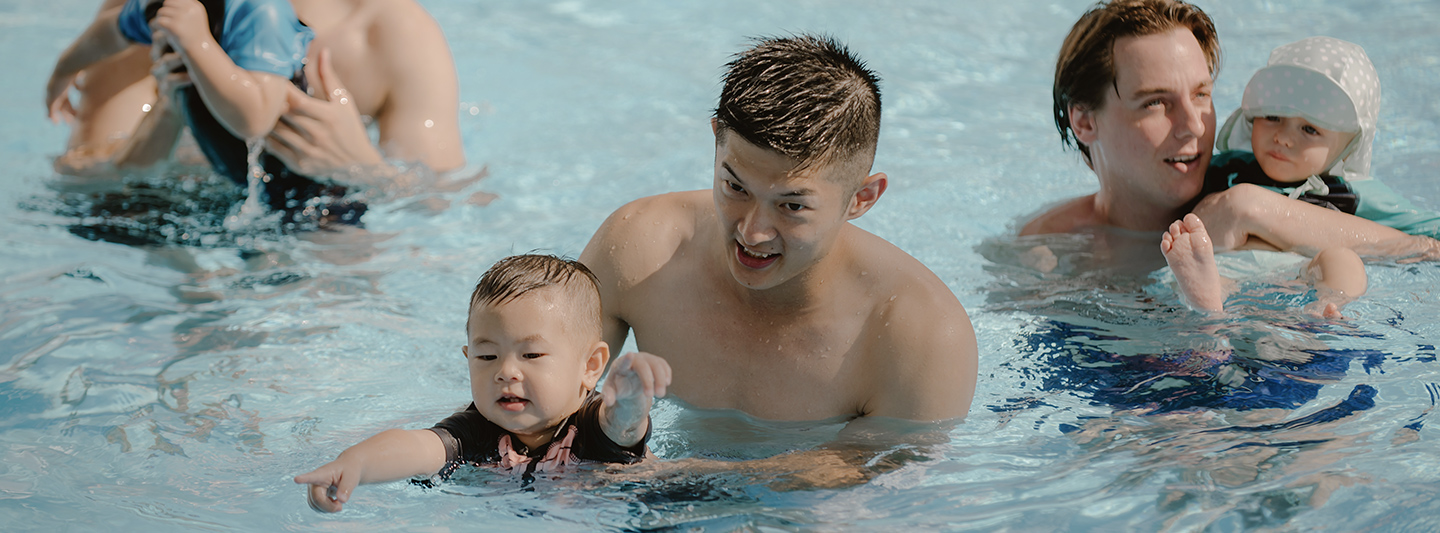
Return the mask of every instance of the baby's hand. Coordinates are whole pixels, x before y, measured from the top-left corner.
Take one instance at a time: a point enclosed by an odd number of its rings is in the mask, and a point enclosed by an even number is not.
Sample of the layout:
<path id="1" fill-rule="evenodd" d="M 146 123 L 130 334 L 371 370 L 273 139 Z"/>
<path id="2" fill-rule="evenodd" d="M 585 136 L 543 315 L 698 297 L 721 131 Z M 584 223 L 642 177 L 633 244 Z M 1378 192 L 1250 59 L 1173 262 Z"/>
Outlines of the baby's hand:
<path id="1" fill-rule="evenodd" d="M 205 8 L 198 0 L 167 0 L 150 23 L 152 31 L 165 34 L 176 50 L 183 52 L 189 47 L 198 46 L 207 39 L 214 40 L 209 31 L 209 22 Z M 154 46 L 164 47 L 161 41 L 157 39 Z"/>
<path id="2" fill-rule="evenodd" d="M 654 355 L 642 352 L 630 352 L 616 360 L 605 383 L 602 395 L 605 407 L 613 407 L 619 402 L 644 401 L 644 411 L 648 413 L 649 403 L 654 397 L 663 397 L 671 380 L 671 369 L 664 359 Z"/>
<path id="3" fill-rule="evenodd" d="M 308 484 L 307 496 L 310 507 L 321 512 L 340 512 L 362 477 L 359 467 L 342 464 L 339 459 L 326 464 L 311 472 L 294 477 L 296 484 Z"/>
<path id="4" fill-rule="evenodd" d="M 648 429 L 648 416 L 654 397 L 663 397 L 671 380 L 671 370 L 666 361 L 658 356 L 641 352 L 631 352 L 615 361 L 606 380 L 602 394 L 603 406 L 601 425 L 605 433 L 617 444 L 628 447 L 640 442 Z"/>

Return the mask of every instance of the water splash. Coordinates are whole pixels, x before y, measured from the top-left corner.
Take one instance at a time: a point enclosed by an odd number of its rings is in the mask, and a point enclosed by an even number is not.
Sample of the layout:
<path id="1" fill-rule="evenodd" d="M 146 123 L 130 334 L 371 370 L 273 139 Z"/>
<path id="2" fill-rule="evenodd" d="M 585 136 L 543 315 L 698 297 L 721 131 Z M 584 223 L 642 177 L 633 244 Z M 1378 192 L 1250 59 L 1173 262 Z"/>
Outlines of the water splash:
<path id="1" fill-rule="evenodd" d="M 224 226 L 228 231 L 237 232 L 252 228 L 267 214 L 268 210 L 262 199 L 264 192 L 264 183 L 268 182 L 271 178 L 260 163 L 260 156 L 263 152 L 263 140 L 256 139 L 247 140 L 248 153 L 247 158 L 247 196 L 235 214 L 229 216 L 225 219 Z"/>

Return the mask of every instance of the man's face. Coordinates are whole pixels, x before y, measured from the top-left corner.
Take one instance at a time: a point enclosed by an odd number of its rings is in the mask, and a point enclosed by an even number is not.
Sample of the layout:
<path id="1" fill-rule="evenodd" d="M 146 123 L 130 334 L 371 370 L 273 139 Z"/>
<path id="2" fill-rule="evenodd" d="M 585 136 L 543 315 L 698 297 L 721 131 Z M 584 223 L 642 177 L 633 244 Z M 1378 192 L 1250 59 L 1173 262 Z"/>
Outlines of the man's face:
<path id="1" fill-rule="evenodd" d="M 1269 178 L 1287 183 L 1301 181 L 1326 170 L 1334 163 L 1337 156 L 1348 146 L 1355 134 L 1321 128 L 1300 117 L 1263 116 L 1253 119 L 1252 149 L 1262 169 Z"/>
<path id="2" fill-rule="evenodd" d="M 1107 91 L 1103 106 L 1097 110 L 1071 110 L 1083 124 L 1076 134 L 1090 151 L 1092 165 L 1104 188 L 1123 202 L 1140 202 L 1168 208 L 1177 208 L 1192 200 L 1200 191 L 1213 148 L 1215 119 L 1211 95 L 1213 83 L 1202 48 L 1188 28 L 1178 28 L 1165 33 L 1116 39 L 1113 51 L 1116 74 L 1115 86 Z"/>
<path id="3" fill-rule="evenodd" d="M 762 290 L 779 286 L 815 265 L 828 254 L 845 222 L 859 215 L 855 208 L 855 195 L 841 183 L 847 179 L 859 182 L 864 176 L 840 177 L 841 172 L 863 172 L 854 164 L 823 165 L 792 174 L 798 162 L 775 151 L 755 146 L 732 132 L 721 131 L 725 138 L 717 144 L 714 174 L 713 192 L 718 221 L 727 240 L 727 265 L 736 282 L 752 290 Z"/>
<path id="4" fill-rule="evenodd" d="M 473 401 L 484 418 L 519 436 L 539 436 L 552 430 L 580 408 L 587 387 L 593 388 L 605 363 L 602 357 L 596 362 L 590 360 L 597 341 L 587 342 L 574 326 L 566 327 L 567 321 L 580 320 L 571 306 L 564 303 L 564 289 L 546 286 L 499 305 L 478 304 L 471 311 L 468 343 L 464 351 L 469 367 Z"/>

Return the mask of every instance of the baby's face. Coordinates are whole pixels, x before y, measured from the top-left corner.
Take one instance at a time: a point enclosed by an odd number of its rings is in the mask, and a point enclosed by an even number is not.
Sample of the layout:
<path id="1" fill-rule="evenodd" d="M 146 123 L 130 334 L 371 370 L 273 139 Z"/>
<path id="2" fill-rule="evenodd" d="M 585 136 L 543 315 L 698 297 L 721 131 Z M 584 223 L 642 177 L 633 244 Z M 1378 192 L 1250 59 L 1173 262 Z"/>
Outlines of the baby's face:
<path id="1" fill-rule="evenodd" d="M 1287 183 L 1298 182 L 1325 171 L 1334 164 L 1336 156 L 1349 145 L 1355 134 L 1321 128 L 1300 117 L 1263 116 L 1253 119 L 1252 149 L 1264 173 L 1274 180 Z"/>
<path id="2" fill-rule="evenodd" d="M 604 346 L 599 340 L 587 341 L 580 332 L 583 328 L 565 326 L 576 320 L 574 306 L 566 304 L 563 289 L 550 287 L 535 290 L 500 305 L 478 304 L 471 312 L 468 344 L 464 350 L 469 366 L 473 400 L 479 412 L 492 422 L 528 441 L 531 436 L 546 442 L 554 428 L 579 409 L 587 390 L 594 387 L 605 365 L 605 357 L 595 354 L 597 346 Z"/>

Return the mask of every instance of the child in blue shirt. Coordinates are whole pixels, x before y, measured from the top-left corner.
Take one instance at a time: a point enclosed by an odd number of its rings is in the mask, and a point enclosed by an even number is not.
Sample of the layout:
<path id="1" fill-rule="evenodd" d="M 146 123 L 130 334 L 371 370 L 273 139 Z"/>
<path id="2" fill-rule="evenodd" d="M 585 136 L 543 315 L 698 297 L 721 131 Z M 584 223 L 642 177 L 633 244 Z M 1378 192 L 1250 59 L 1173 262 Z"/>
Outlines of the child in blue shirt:
<path id="1" fill-rule="evenodd" d="M 47 97 L 49 104 L 68 97 L 64 92 L 78 72 L 122 51 L 132 43 L 145 44 L 164 43 L 152 49 L 153 57 L 173 48 L 193 84 L 180 92 L 177 103 L 202 151 L 216 171 L 241 185 L 249 183 L 248 140 L 261 138 L 272 129 L 286 109 L 286 85 L 305 87 L 303 69 L 307 49 L 315 34 L 298 20 L 289 0 L 128 0 L 120 9 L 102 14 L 62 55 L 51 77 Z M 286 222 L 296 222 L 300 219 L 357 222 L 365 206 L 358 204 L 317 205 L 311 198 L 344 196 L 344 188 L 324 185 L 291 172 L 273 156 L 264 155 L 260 162 L 269 175 L 264 181 L 264 198 L 271 207 L 286 212 Z"/>

